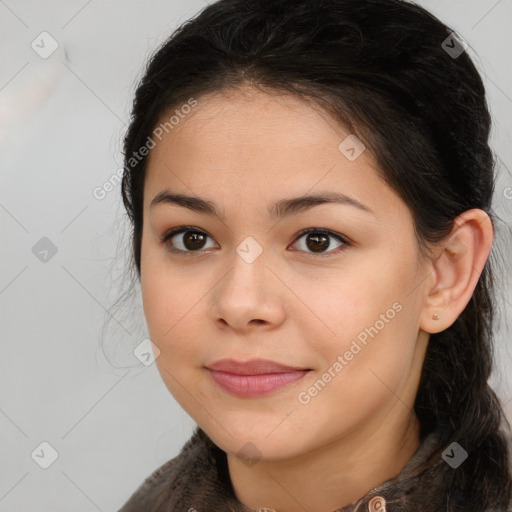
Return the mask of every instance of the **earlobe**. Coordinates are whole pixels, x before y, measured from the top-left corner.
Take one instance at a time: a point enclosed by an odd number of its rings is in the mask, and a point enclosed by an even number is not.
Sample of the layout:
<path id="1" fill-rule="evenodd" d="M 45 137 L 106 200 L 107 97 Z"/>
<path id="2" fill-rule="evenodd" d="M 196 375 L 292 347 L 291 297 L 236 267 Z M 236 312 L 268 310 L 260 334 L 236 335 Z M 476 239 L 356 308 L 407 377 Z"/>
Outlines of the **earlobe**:
<path id="1" fill-rule="evenodd" d="M 434 278 L 434 283 L 427 292 L 420 322 L 420 328 L 426 332 L 433 334 L 444 330 L 451 326 L 462 312 L 470 300 L 491 250 L 494 234 L 492 222 L 487 213 L 479 209 L 473 209 L 462 213 L 455 221 L 455 226 L 448 238 L 439 246 L 436 258 L 432 261 Z"/>

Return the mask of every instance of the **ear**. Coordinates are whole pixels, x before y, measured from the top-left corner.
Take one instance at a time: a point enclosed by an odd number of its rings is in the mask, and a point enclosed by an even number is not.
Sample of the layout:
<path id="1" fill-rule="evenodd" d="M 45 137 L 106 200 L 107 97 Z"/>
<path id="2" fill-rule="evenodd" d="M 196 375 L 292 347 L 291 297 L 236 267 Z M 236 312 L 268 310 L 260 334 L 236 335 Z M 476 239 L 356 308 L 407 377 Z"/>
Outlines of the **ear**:
<path id="1" fill-rule="evenodd" d="M 491 250 L 494 234 L 492 222 L 487 213 L 479 209 L 473 209 L 464 212 L 456 218 L 454 228 L 444 243 L 437 249 L 437 253 L 432 262 L 432 279 L 428 279 L 428 287 L 423 310 L 420 319 L 420 328 L 428 333 L 436 333 L 444 330 L 451 326 L 462 312 L 470 300 Z"/>

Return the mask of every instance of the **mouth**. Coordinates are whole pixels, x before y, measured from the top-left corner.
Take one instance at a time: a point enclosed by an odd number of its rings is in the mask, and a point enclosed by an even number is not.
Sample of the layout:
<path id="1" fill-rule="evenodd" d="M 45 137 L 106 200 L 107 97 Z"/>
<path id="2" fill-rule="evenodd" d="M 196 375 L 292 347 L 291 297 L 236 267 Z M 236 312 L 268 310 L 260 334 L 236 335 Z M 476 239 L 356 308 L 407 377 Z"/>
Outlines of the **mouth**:
<path id="1" fill-rule="evenodd" d="M 303 378 L 312 369 L 306 368 L 289 366 L 269 360 L 259 359 L 241 362 L 230 359 L 222 359 L 206 367 L 216 385 L 229 394 L 240 397 L 257 397 L 267 395 L 294 383 Z"/>

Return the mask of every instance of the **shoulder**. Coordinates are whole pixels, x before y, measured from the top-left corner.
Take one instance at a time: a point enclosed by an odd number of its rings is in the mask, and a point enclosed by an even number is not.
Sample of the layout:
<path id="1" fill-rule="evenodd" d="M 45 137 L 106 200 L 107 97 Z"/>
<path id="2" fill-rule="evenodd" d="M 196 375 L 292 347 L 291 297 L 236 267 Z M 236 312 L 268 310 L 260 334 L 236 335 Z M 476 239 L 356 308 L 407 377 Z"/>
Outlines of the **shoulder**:
<path id="1" fill-rule="evenodd" d="M 196 427 L 193 434 L 183 447 L 178 455 L 165 463 L 157 469 L 142 483 L 118 512 L 157 512 L 174 509 L 168 507 L 173 503 L 178 503 L 182 494 L 186 493 L 187 485 L 199 480 L 202 476 L 210 471 L 215 462 L 211 448 L 212 443 L 206 435 L 200 428 Z"/>

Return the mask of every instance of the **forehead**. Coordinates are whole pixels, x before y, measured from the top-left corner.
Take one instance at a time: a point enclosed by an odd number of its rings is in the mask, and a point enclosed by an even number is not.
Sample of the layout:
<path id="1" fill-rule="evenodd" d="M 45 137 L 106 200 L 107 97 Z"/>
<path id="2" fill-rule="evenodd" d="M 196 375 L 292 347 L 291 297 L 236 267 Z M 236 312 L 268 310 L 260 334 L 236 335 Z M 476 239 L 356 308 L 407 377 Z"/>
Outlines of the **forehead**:
<path id="1" fill-rule="evenodd" d="M 297 196 L 311 192 L 331 190 L 349 194 L 363 202 L 377 204 L 400 199 L 379 176 L 374 158 L 359 140 L 329 114 L 316 105 L 295 96 L 275 93 L 269 94 L 253 88 L 217 93 L 196 99 L 198 104 L 186 114 L 182 113 L 178 122 L 167 129 L 150 152 L 147 163 L 144 201 L 146 210 L 150 201 L 165 187 L 178 192 L 213 198 L 221 202 L 239 203 L 255 197 L 277 200 L 287 196 Z M 179 106 L 161 117 L 160 123 L 165 123 Z M 355 151 L 346 153 L 347 148 Z"/>
<path id="2" fill-rule="evenodd" d="M 218 158 L 226 149 L 230 148 L 237 152 L 265 149 L 264 155 L 276 158 L 275 149 L 286 150 L 289 158 L 292 149 L 298 154 L 300 147 L 311 146 L 320 139 L 325 139 L 326 131 L 330 129 L 336 140 L 341 134 L 349 135 L 348 131 L 312 101 L 307 102 L 295 96 L 276 91 L 262 92 L 261 90 L 246 86 L 242 88 L 219 91 L 199 98 L 195 107 L 178 119 L 173 113 L 181 110 L 185 104 L 174 107 L 172 111 L 162 115 L 158 125 L 164 128 L 163 138 L 167 144 L 179 146 L 184 149 L 191 143 L 195 146 L 200 144 L 203 150 L 199 156 L 208 155 L 211 150 Z M 165 121 L 174 118 L 174 125 L 165 127 Z M 151 154 L 161 153 L 162 144 L 158 144 L 159 148 Z"/>

